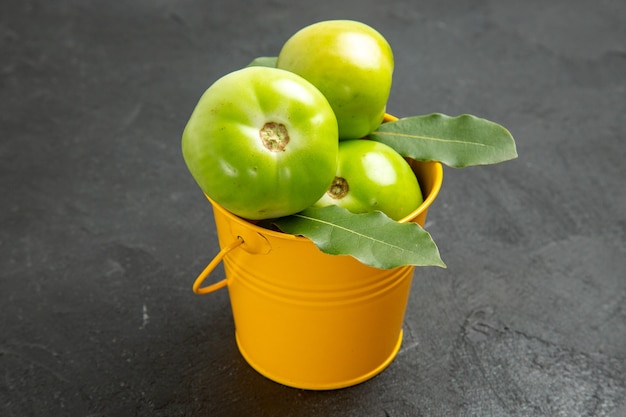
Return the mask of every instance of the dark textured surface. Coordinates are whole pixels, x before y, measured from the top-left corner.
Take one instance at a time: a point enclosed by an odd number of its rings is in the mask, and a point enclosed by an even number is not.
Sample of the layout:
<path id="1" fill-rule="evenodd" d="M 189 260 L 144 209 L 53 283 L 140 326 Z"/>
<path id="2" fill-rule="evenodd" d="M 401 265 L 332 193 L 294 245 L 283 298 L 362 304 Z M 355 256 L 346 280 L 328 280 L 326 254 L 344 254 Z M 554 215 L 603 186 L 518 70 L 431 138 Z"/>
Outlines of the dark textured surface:
<path id="1" fill-rule="evenodd" d="M 594 416 L 625 417 L 626 303 L 626 4 L 616 1 L 472 1 L 348 1 L 137 1 L 133 2 L 8 0 L 0 5 L 0 410 L 2 416 Z M 218 249 L 211 210 L 185 168 L 179 148 L 182 129 L 201 92 L 215 79 L 261 55 L 275 55 L 290 33 L 307 24 L 329 18 L 352 18 L 371 24 L 387 37 L 396 53 L 396 70 L 389 111 L 399 116 L 441 112 L 452 115 L 470 113 L 499 122 L 515 135 L 520 158 L 500 165 L 459 170 L 445 169 L 443 189 L 429 215 L 428 226 L 449 268 L 417 270 L 406 314 L 404 346 L 388 370 L 367 383 L 340 391 L 310 392 L 280 386 L 255 373 L 237 352 L 227 290 L 203 297 L 190 292 L 193 279 Z"/>

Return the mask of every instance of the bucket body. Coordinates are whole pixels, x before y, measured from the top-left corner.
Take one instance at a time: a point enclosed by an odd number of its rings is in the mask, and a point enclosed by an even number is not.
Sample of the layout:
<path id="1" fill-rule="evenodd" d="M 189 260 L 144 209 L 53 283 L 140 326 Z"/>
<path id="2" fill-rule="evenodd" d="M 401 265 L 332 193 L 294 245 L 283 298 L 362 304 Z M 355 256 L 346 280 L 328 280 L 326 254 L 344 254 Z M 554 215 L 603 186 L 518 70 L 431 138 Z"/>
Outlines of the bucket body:
<path id="1" fill-rule="evenodd" d="M 342 388 L 360 383 L 378 374 L 392 362 L 400 348 L 402 337 L 402 326 L 414 270 L 412 265 L 385 270 L 370 267 L 349 256 L 335 256 L 322 253 L 309 239 L 262 228 L 235 216 L 211 200 L 220 246 L 224 248 L 237 241 L 243 242 L 234 250 L 229 250 L 223 258 L 224 266 L 235 325 L 238 348 L 248 363 L 261 374 L 274 381 L 292 387 L 317 390 Z M 416 211 L 400 221 L 413 221 L 424 225 L 428 208 L 438 193 L 442 179 L 442 168 L 440 163 L 409 161 L 422 187 L 424 202 Z"/>

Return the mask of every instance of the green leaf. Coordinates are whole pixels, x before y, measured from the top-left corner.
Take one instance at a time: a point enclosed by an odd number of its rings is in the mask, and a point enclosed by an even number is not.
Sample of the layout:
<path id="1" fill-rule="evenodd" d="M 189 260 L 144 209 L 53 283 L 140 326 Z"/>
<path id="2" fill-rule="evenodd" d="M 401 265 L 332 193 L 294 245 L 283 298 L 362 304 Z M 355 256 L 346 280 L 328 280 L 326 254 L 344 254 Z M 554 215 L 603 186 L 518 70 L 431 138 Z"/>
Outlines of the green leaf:
<path id="1" fill-rule="evenodd" d="M 255 66 L 271 67 L 274 68 L 276 67 L 277 57 L 257 57 L 251 62 L 247 65 L 248 67 Z"/>
<path id="2" fill-rule="evenodd" d="M 446 165 L 457 168 L 478 165 L 493 164 L 516 158 L 517 154 L 515 143 L 509 131 L 500 125 L 490 121 L 470 115 L 462 115 L 455 117 L 435 113 L 429 115 L 413 116 L 381 124 L 376 131 L 370 134 L 369 138 L 389 145 L 402 155 L 421 161 L 438 161 Z"/>
<path id="3" fill-rule="evenodd" d="M 311 207 L 297 214 L 275 220 L 275 224 L 284 232 L 296 235 L 301 235 L 311 239 L 322 252 L 333 255 L 350 255 L 367 265 L 382 269 L 387 269 L 405 265 L 445 267 L 437 248 L 429 233 L 416 223 L 400 223 L 391 219 L 380 211 L 362 214 L 354 214 L 343 208 L 334 205 L 321 208 Z"/>

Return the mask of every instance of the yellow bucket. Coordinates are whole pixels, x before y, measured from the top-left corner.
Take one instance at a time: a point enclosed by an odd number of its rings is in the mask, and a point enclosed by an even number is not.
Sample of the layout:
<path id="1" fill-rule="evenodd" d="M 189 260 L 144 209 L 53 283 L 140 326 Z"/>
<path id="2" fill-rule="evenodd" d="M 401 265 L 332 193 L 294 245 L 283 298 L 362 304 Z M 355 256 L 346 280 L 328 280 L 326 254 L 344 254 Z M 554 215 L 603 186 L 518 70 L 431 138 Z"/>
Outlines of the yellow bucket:
<path id="1" fill-rule="evenodd" d="M 236 216 L 209 199 L 213 207 L 219 243 L 221 250 L 194 282 L 193 291 L 198 294 L 206 294 L 228 286 L 236 332 L 237 345 L 245 360 L 262 375 L 281 384 L 301 389 L 324 390 L 343 388 L 363 382 L 382 372 L 394 359 L 401 345 L 403 321 L 414 270 L 412 265 L 386 270 L 370 267 L 349 256 L 335 256 L 322 253 L 309 239 L 262 228 Z M 401 222 L 413 221 L 424 225 L 428 209 L 440 190 L 443 174 L 442 165 L 437 162 L 419 162 L 410 160 L 411 165 L 422 188 L 424 203 Z M 220 261 L 224 262 L 226 278 L 216 283 L 202 287 L 205 280 Z"/>

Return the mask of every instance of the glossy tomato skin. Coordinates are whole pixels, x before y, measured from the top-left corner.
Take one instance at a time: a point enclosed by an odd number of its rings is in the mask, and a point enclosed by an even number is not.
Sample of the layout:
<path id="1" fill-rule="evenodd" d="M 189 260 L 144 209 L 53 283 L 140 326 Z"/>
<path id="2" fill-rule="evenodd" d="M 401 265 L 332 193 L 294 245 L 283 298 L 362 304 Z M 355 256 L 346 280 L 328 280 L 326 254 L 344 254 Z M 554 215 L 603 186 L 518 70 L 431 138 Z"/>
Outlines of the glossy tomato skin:
<path id="1" fill-rule="evenodd" d="M 334 204 L 342 207 L 354 213 L 363 213 L 375 211 L 381 211 L 394 220 L 400 220 L 416 209 L 424 201 L 419 184 L 415 175 L 406 160 L 388 145 L 365 139 L 341 141 L 339 145 L 339 160 L 335 180 L 325 195 L 314 206 L 322 207 Z"/>
<path id="2" fill-rule="evenodd" d="M 225 75 L 209 87 L 201 97 L 190 117 L 182 135 L 182 152 L 189 171 L 205 194 L 232 213 L 250 220 L 274 218 L 293 214 L 311 205 L 325 192 L 332 180 L 336 170 L 338 147 L 337 121 L 331 108 L 324 96 L 311 84 L 295 74 L 280 69 L 263 67 L 249 67 Z"/>
<path id="3" fill-rule="evenodd" d="M 337 117 L 340 140 L 363 138 L 381 124 L 386 108 L 386 104 L 390 93 L 394 63 L 392 49 L 384 37 L 370 26 L 360 22 L 349 20 L 330 20 L 316 23 L 303 28 L 290 37 L 283 46 L 279 54 L 276 66 L 296 73 L 310 81 L 326 96 Z"/>

